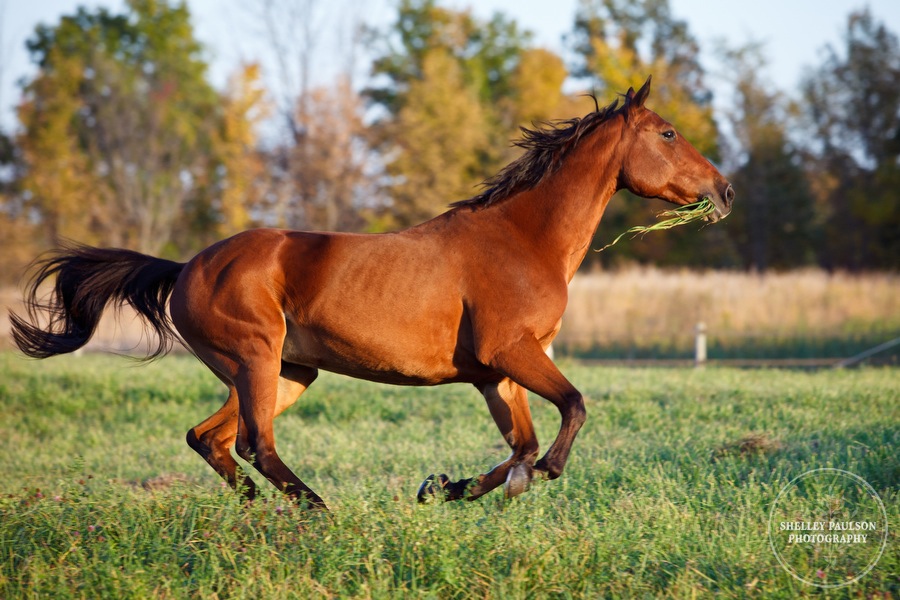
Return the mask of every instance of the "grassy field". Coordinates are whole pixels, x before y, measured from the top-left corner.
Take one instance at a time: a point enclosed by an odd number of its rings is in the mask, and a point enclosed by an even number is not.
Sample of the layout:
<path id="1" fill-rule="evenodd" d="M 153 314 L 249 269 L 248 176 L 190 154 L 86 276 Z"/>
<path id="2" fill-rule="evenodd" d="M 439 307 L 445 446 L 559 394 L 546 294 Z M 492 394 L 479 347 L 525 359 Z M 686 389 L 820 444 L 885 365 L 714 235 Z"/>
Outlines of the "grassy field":
<path id="1" fill-rule="evenodd" d="M 476 502 L 416 506 L 416 485 L 430 472 L 446 472 L 454 478 L 473 475 L 505 457 L 507 453 L 478 393 L 464 385 L 428 389 L 379 386 L 326 374 L 276 424 L 280 454 L 330 505 L 332 514 L 308 516 L 273 494 L 248 506 L 241 503 L 183 442 L 185 431 L 217 408 L 223 398 L 221 385 L 189 357 L 170 357 L 142 368 L 117 357 L 90 355 L 33 362 L 0 352 L 0 598 L 334 598 L 743 597 L 900 597 L 900 547 L 895 533 L 900 524 L 900 408 L 897 369 L 804 372 L 757 370 L 634 370 L 563 365 L 566 373 L 587 396 L 588 418 L 563 477 L 507 502 L 498 491 Z M 858 583 L 826 593 L 793 579 L 777 562 L 767 543 L 768 511 L 780 488 L 805 470 L 828 466 L 849 470 L 870 482 L 884 500 L 893 530 L 880 563 Z M 531 399 L 539 437 L 546 446 L 555 433 L 559 418 L 548 402 Z"/>

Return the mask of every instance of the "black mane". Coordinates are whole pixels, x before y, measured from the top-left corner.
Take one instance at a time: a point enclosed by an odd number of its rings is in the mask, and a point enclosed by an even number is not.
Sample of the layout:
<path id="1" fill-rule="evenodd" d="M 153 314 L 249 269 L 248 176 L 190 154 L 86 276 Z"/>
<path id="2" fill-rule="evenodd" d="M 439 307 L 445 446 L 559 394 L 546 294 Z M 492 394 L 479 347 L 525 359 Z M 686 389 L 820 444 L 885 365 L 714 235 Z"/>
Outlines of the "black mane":
<path id="1" fill-rule="evenodd" d="M 547 176 L 556 171 L 567 153 L 576 146 L 581 138 L 609 119 L 616 110 L 618 104 L 617 100 L 603 108 L 599 108 L 583 117 L 544 123 L 534 129 L 521 128 L 523 133 L 522 138 L 512 144 L 527 150 L 523 155 L 506 166 L 500 172 L 481 183 L 485 190 L 472 198 L 451 203 L 450 207 L 467 207 L 476 208 L 490 206 L 522 191 L 534 188 Z"/>

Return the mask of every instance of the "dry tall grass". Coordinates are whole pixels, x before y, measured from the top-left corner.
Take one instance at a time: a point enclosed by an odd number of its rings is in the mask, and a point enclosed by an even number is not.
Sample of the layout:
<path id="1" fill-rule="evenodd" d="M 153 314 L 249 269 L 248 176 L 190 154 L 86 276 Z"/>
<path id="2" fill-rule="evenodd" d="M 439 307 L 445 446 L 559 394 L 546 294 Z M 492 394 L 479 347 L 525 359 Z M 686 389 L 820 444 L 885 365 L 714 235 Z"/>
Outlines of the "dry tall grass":
<path id="1" fill-rule="evenodd" d="M 818 270 L 760 274 L 713 271 L 705 272 L 661 270 L 652 268 L 634 268 L 628 270 L 580 275 L 571 283 L 569 305 L 558 340 L 559 346 L 578 352 L 597 347 L 640 348 L 653 347 L 683 351 L 691 349 L 694 329 L 698 322 L 705 323 L 711 339 L 736 345 L 747 339 L 821 339 L 864 336 L 897 335 L 900 330 L 900 274 L 831 274 Z"/>
<path id="2" fill-rule="evenodd" d="M 559 350 L 577 353 L 596 348 L 606 348 L 618 352 L 652 348 L 690 353 L 695 325 L 702 320 L 707 326 L 711 341 L 726 341 L 738 346 L 743 339 L 818 339 L 846 337 L 900 335 L 900 274 L 830 274 L 817 270 L 764 274 L 659 270 L 652 268 L 634 268 L 628 270 L 578 275 L 571 284 L 569 305 L 557 343 Z M 88 348 L 120 351 L 141 350 L 141 325 L 127 312 L 117 320 L 109 313 Z M 0 347 L 10 347 L 7 307 L 21 313 L 21 290 L 7 288 L 0 291 Z"/>

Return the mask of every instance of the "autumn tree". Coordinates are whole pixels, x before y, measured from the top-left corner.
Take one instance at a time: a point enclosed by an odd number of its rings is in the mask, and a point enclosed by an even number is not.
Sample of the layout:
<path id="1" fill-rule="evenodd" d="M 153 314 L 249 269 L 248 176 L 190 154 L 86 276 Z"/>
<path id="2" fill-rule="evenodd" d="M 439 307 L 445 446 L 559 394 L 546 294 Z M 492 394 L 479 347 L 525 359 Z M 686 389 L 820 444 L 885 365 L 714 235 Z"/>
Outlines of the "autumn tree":
<path id="1" fill-rule="evenodd" d="M 474 184 L 485 177 L 482 159 L 490 154 L 489 117 L 482 108 L 474 89 L 465 85 L 460 65 L 445 50 L 437 48 L 423 56 L 421 77 L 409 83 L 409 97 L 387 129 L 397 156 L 388 165 L 388 172 L 396 179 L 391 188 L 393 214 L 396 225 L 409 226 L 434 216 L 445 209 L 449 202 L 473 196 Z"/>
<path id="2" fill-rule="evenodd" d="M 367 126 L 364 120 L 365 105 L 353 82 L 357 49 L 360 45 L 360 25 L 353 9 L 356 0 L 345 0 L 342 13 L 350 16 L 330 24 L 325 17 L 327 9 L 335 7 L 316 0 L 266 0 L 252 9 L 265 34 L 264 41 L 273 58 L 272 83 L 275 99 L 277 133 L 262 147 L 267 167 L 266 224 L 303 229 L 334 230 L 360 230 L 366 227 L 366 216 L 378 202 L 375 180 L 379 175 L 369 143 Z M 322 63 L 327 31 L 342 41 L 338 54 L 329 54 L 328 60 L 339 65 L 337 74 L 327 83 L 315 81 L 314 72 Z"/>
<path id="3" fill-rule="evenodd" d="M 18 114 L 24 130 L 18 139 L 27 169 L 21 185 L 44 222 L 50 242 L 63 238 L 128 247 L 155 254 L 175 240 L 183 247 L 192 245 L 187 236 L 177 241 L 174 231 L 190 232 L 189 219 L 208 219 L 209 196 L 217 188 L 214 179 L 220 172 L 212 157 L 220 110 L 219 96 L 207 80 L 207 68 L 200 45 L 194 38 L 188 10 L 185 4 L 171 5 L 161 0 L 129 0 L 125 13 L 116 15 L 103 8 L 92 11 L 82 8 L 53 26 L 40 25 L 26 44 L 40 71 L 26 86 Z"/>
<path id="4" fill-rule="evenodd" d="M 900 167 L 900 47 L 897 36 L 867 10 L 849 14 L 842 48 L 829 47 L 823 64 L 806 78 L 802 85 L 807 131 L 814 142 L 808 145 L 810 178 L 819 197 L 824 214 L 826 243 L 822 246 L 822 262 L 828 267 L 858 268 L 900 268 Z"/>
<path id="5" fill-rule="evenodd" d="M 788 124 L 793 121 L 789 103 L 764 77 L 766 63 L 759 44 L 749 44 L 737 49 L 722 49 L 722 57 L 735 91 L 731 108 L 727 114 L 734 140 L 734 169 L 729 179 L 740 192 L 740 206 L 728 219 L 728 232 L 737 253 L 737 264 L 763 271 L 769 268 L 789 268 L 815 264 L 819 221 L 816 215 L 812 196 L 802 164 L 801 152 L 789 141 Z"/>
<path id="6" fill-rule="evenodd" d="M 495 102 L 509 96 L 513 87 L 513 74 L 531 34 L 521 31 L 516 22 L 497 12 L 488 22 L 478 19 L 469 10 L 457 11 L 439 6 L 436 0 L 400 0 L 396 21 L 385 31 L 369 31 L 369 42 L 375 54 L 372 69 L 373 76 L 384 83 L 371 86 L 366 92 L 372 100 L 392 114 L 396 114 L 409 99 L 409 87 L 422 77 L 427 56 L 436 50 L 444 51 L 457 62 L 466 86 L 472 88 L 480 101 Z"/>
<path id="7" fill-rule="evenodd" d="M 265 205 L 266 183 L 266 167 L 264 158 L 259 149 L 259 126 L 271 113 L 266 91 L 262 84 L 260 69 L 258 63 L 246 63 L 231 75 L 222 98 L 222 114 L 214 139 L 214 157 L 221 172 L 217 180 L 218 188 L 209 200 L 214 204 L 206 213 L 214 217 L 215 223 L 204 229 L 219 239 L 246 229 L 257 223 L 252 213 L 262 210 Z"/>
<path id="8" fill-rule="evenodd" d="M 38 243 L 39 231 L 30 216 L 28 206 L 20 190 L 21 158 L 12 138 L 0 131 L 0 165 L 3 175 L 0 179 L 0 285 L 17 282 L 22 274 L 27 264 L 32 260 L 40 247 Z"/>
<path id="9" fill-rule="evenodd" d="M 572 44 L 578 59 L 574 74 L 590 81 L 599 96 L 609 97 L 641 84 L 652 74 L 653 80 L 652 106 L 692 139 L 693 144 L 706 156 L 717 157 L 718 134 L 711 105 L 712 96 L 704 82 L 704 73 L 699 63 L 699 47 L 686 22 L 672 15 L 668 0 L 581 0 L 575 19 Z"/>
<path id="10" fill-rule="evenodd" d="M 590 106 L 590 102 L 580 102 L 566 95 L 563 88 L 568 75 L 563 59 L 555 53 L 543 48 L 527 48 L 522 51 L 511 77 L 511 89 L 508 98 L 497 100 L 506 119 L 508 128 L 521 127 L 529 127 L 541 122 L 578 116 L 575 111 Z"/>
<path id="11" fill-rule="evenodd" d="M 500 13 L 483 22 L 468 11 L 456 11 L 439 6 L 435 0 L 402 0 L 398 8 L 397 21 L 386 31 L 371 33 L 371 44 L 376 56 L 372 66 L 375 84 L 366 91 L 370 100 L 384 112 L 373 128 L 379 148 L 386 158 L 392 219 L 385 226 L 410 225 L 444 211 L 448 203 L 475 195 L 478 184 L 514 157 L 509 144 L 520 125 L 557 116 L 564 99 L 560 88 L 567 75 L 562 61 L 550 52 L 530 47 L 530 35 L 520 30 L 517 24 Z M 527 95 L 532 92 L 540 94 L 532 99 Z"/>
<path id="12" fill-rule="evenodd" d="M 358 231 L 366 227 L 366 218 L 376 195 L 374 180 L 378 173 L 366 137 L 366 129 L 363 120 L 364 106 L 359 94 L 352 89 L 347 78 L 341 77 L 334 84 L 312 87 L 303 98 L 303 111 L 295 116 L 297 126 L 302 133 L 299 137 L 283 138 L 273 145 L 262 150 L 267 166 L 266 224 L 302 229 Z"/>
<path id="13" fill-rule="evenodd" d="M 57 50 L 50 50 L 47 54 L 45 71 L 27 86 L 25 99 L 18 109 L 18 114 L 24 130 L 17 140 L 27 169 L 21 179 L 23 194 L 28 200 L 28 207 L 40 215 L 49 242 L 55 244 L 66 237 L 90 243 L 98 243 L 102 240 L 98 223 L 103 217 L 95 179 L 90 172 L 87 156 L 81 147 L 73 123 L 82 107 L 78 99 L 78 90 L 85 69 L 80 61 Z"/>

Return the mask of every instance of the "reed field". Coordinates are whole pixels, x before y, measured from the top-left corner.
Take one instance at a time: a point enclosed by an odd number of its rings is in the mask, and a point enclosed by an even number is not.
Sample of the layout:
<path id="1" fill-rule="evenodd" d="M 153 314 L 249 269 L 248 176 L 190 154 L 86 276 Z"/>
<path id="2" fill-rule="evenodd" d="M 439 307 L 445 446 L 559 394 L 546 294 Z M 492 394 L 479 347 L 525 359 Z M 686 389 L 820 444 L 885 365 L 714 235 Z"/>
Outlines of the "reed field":
<path id="1" fill-rule="evenodd" d="M 692 358 L 694 331 L 699 322 L 706 324 L 711 358 L 840 358 L 852 356 L 871 347 L 900 336 L 900 275 L 892 273 L 849 274 L 811 270 L 761 274 L 721 271 L 703 272 L 633 268 L 619 271 L 599 272 L 577 276 L 570 286 L 569 304 L 555 345 L 563 354 L 591 358 Z"/>
<path id="2" fill-rule="evenodd" d="M 281 457 L 330 504 L 331 514 L 308 515 L 272 492 L 248 505 L 240 501 L 184 442 L 185 431 L 216 409 L 224 398 L 222 385 L 190 356 L 170 356 L 145 366 L 100 353 L 31 361 L 6 351 L 0 360 L 0 598 L 641 598 L 698 598 L 900 597 L 900 481 L 898 369 L 892 367 L 839 370 L 633 369 L 562 364 L 563 371 L 586 394 L 588 417 L 563 476 L 507 502 L 499 489 L 475 502 L 416 505 L 415 489 L 426 474 L 447 472 L 453 479 L 482 472 L 508 453 L 478 392 L 465 384 L 422 389 L 382 386 L 326 374 L 275 423 Z M 777 561 L 767 542 L 767 516 L 779 490 L 799 473 L 819 467 L 843 468 L 867 480 L 883 500 L 892 529 L 884 552 L 873 569 L 853 585 L 825 591 L 794 579 Z M 548 402 L 530 398 L 538 435 L 545 449 L 556 432 L 559 416 Z"/>

